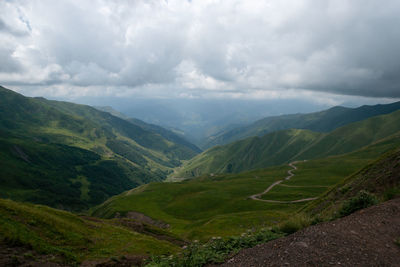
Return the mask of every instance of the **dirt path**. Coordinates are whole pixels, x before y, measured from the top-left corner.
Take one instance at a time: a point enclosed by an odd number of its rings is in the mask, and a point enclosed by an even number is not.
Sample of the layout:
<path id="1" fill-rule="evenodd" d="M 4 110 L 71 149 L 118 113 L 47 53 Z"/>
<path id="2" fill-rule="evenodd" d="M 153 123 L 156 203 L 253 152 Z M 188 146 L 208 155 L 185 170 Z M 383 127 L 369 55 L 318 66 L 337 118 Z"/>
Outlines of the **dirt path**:
<path id="1" fill-rule="evenodd" d="M 297 161 L 287 164 L 293 169 L 288 171 L 288 176 L 286 177 L 282 180 L 277 181 L 272 184 L 265 190 L 261 193 L 256 194 L 249 196 L 250 199 L 271 203 L 280 203 L 284 204 L 297 203 L 309 201 L 317 199 L 316 197 L 312 198 L 307 198 L 296 200 L 291 201 L 287 201 L 269 200 L 261 199 L 261 197 L 267 193 L 273 188 L 283 182 L 286 181 L 290 180 L 294 175 L 292 171 L 297 170 L 297 167 L 293 164 L 295 164 L 299 161 Z"/>
<path id="2" fill-rule="evenodd" d="M 307 266 L 400 266 L 400 199 L 396 199 L 362 210 L 340 219 L 311 226 L 293 234 L 249 249 L 244 249 L 221 266 L 225 266 Z"/>

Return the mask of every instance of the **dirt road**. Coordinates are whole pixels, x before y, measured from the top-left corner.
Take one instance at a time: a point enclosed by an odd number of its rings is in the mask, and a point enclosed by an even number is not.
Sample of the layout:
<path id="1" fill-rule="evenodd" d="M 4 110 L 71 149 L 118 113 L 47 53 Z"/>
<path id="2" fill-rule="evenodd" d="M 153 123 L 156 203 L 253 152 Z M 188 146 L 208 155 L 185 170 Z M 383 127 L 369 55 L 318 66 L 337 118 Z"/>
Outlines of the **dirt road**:
<path id="1" fill-rule="evenodd" d="M 292 171 L 297 170 L 297 167 L 293 164 L 295 164 L 299 161 L 297 161 L 287 164 L 293 169 L 288 171 L 288 176 L 286 177 L 282 180 L 277 181 L 270 185 L 267 189 L 260 193 L 249 196 L 249 198 L 254 200 L 272 203 L 281 203 L 285 204 L 296 203 L 304 202 L 314 200 L 317 198 L 306 198 L 297 200 L 289 201 L 283 201 L 273 200 L 261 199 L 262 196 L 266 194 L 273 188 L 277 185 L 285 181 L 287 181 L 291 179 L 294 175 Z"/>

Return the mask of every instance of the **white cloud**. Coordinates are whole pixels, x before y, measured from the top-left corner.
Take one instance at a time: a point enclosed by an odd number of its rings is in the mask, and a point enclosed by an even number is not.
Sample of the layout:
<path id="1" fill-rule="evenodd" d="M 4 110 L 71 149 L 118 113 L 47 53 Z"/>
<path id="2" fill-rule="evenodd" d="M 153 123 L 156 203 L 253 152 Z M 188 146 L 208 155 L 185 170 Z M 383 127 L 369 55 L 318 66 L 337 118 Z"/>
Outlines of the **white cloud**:
<path id="1" fill-rule="evenodd" d="M 117 0 L 113 1 L 99 0 L 89 1 L 67 0 L 15 0 L 0 2 L 0 61 L 0 82 L 6 85 L 21 86 L 36 85 L 44 95 L 84 95 L 96 91 L 95 95 L 147 95 L 155 97 L 170 96 L 199 97 L 203 96 L 252 97 L 289 97 L 287 92 L 326 92 L 335 94 L 380 97 L 400 97 L 400 37 L 398 33 L 400 1 L 329 0 L 325 1 L 297 0 L 245 1 L 200 0 L 138 1 Z M 310 93 L 317 98 L 318 93 Z"/>

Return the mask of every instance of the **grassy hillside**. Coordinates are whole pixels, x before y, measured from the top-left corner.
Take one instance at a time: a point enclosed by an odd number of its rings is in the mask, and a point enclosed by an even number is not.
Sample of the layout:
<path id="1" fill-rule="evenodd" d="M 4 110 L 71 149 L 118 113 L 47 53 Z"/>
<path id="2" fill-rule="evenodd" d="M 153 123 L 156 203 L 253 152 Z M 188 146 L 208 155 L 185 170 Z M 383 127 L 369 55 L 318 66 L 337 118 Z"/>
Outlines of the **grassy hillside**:
<path id="1" fill-rule="evenodd" d="M 236 174 L 223 174 L 211 176 L 203 176 L 199 178 L 173 183 L 151 183 L 116 196 L 91 210 L 91 215 L 107 218 L 111 218 L 118 214 L 123 216 L 131 211 L 141 212 L 155 219 L 163 221 L 171 225 L 171 231 L 186 238 L 206 240 L 214 236 L 223 236 L 236 235 L 251 229 L 257 229 L 267 226 L 272 226 L 287 219 L 306 204 L 306 202 L 290 204 L 270 203 L 248 199 L 251 195 L 262 192 L 273 183 L 286 177 L 290 168 L 286 165 Z M 400 145 L 400 136 L 394 136 L 385 140 L 352 153 L 320 159 L 311 160 L 297 164 L 298 168 L 293 178 L 277 186 L 262 198 L 285 201 L 309 197 L 317 197 L 342 180 L 347 176 L 352 174 L 384 153 Z"/>
<path id="2" fill-rule="evenodd" d="M 338 215 L 343 204 L 350 199 L 356 197 L 359 192 L 364 190 L 372 194 L 381 201 L 385 201 L 400 195 L 400 151 L 398 148 L 393 151 L 388 152 L 375 161 L 369 164 L 356 173 L 348 177 L 327 192 L 319 199 L 309 204 L 302 209 L 302 212 L 304 212 L 311 216 L 315 216 L 326 219 Z"/>
<path id="3" fill-rule="evenodd" d="M 389 114 L 374 117 L 358 122 L 352 123 L 337 129 L 329 133 L 320 133 L 307 130 L 295 130 L 293 129 L 280 131 L 267 134 L 261 137 L 253 137 L 238 141 L 227 145 L 214 147 L 200 154 L 188 161 L 175 171 L 171 177 L 194 177 L 209 173 L 233 173 L 286 163 L 296 160 L 314 159 L 334 155 L 344 154 L 356 150 L 397 133 L 400 131 L 400 110 Z"/>
<path id="4" fill-rule="evenodd" d="M 255 169 L 264 168 L 268 166 L 280 165 L 291 160 L 305 147 L 309 146 L 323 134 L 313 132 L 306 130 L 287 130 L 278 132 L 271 133 L 263 137 L 254 137 L 238 141 L 228 145 L 222 146 L 217 146 L 206 151 L 187 162 L 173 174 L 174 177 L 194 177 L 209 173 L 237 173 L 248 170 Z"/>
<path id="5" fill-rule="evenodd" d="M 268 117 L 257 121 L 249 125 L 222 132 L 210 137 L 204 148 L 209 148 L 216 145 L 223 145 L 242 139 L 255 136 L 262 136 L 268 133 L 281 130 L 290 129 L 306 129 L 318 132 L 329 132 L 335 129 L 350 123 L 360 121 L 371 117 L 390 113 L 400 109 L 400 102 L 390 104 L 369 106 L 366 105 L 356 108 L 334 107 L 324 111 L 307 114 L 296 114 Z"/>
<path id="6" fill-rule="evenodd" d="M 153 132 L 148 131 L 125 120 L 87 106 L 64 102 L 52 101 L 41 98 L 28 98 L 0 86 L 0 154 L 2 158 L 0 164 L 3 170 L 0 174 L 0 196 L 20 200 L 33 202 L 67 209 L 80 210 L 101 202 L 113 195 L 150 181 L 162 181 L 172 168 L 180 165 L 181 160 L 190 158 L 197 153 L 189 147 L 174 143 Z"/>
<path id="7" fill-rule="evenodd" d="M 86 217 L 80 217 L 71 213 L 54 209 L 44 206 L 21 203 L 0 199 L 0 246 L 9 248 L 10 256 L 14 258 L 14 263 L 18 263 L 18 258 L 27 258 L 36 261 L 34 254 L 39 257 L 43 254 L 51 254 L 45 261 L 58 261 L 62 263 L 76 264 L 85 261 L 112 257 L 116 259 L 125 255 L 132 254 L 144 256 L 152 254 L 166 254 L 176 252 L 180 249 L 175 245 L 166 241 L 160 240 L 149 235 L 142 234 L 122 225 L 120 220 L 103 220 Z M 12 255 L 13 250 L 22 246 L 26 250 L 24 255 Z M 153 230 L 161 232 L 163 230 Z"/>

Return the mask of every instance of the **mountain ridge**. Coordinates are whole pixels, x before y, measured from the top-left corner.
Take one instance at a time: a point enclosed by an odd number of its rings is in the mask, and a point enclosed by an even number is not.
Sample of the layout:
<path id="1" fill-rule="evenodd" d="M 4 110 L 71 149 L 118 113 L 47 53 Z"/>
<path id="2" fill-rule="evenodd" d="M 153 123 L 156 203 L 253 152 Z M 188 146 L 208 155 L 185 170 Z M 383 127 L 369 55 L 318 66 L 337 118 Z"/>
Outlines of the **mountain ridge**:
<path id="1" fill-rule="evenodd" d="M 349 108 L 340 106 L 336 106 L 329 109 L 317 112 L 302 114 L 304 113 L 283 115 L 264 118 L 256 121 L 249 125 L 233 129 L 233 130 L 223 132 L 209 138 L 203 148 L 209 148 L 215 145 L 221 145 L 230 143 L 242 139 L 253 136 L 262 136 L 270 132 L 292 128 L 299 129 L 306 129 L 318 132 L 328 132 L 350 123 L 363 120 L 373 116 L 388 114 L 396 110 L 400 109 L 400 101 L 388 104 L 365 105 L 355 108 Z"/>
<path id="2" fill-rule="evenodd" d="M 171 177 L 194 177 L 209 173 L 233 173 L 287 163 L 296 160 L 303 160 L 347 153 L 372 143 L 380 139 L 387 137 L 400 131 L 400 110 L 395 112 L 383 115 L 372 117 L 362 121 L 354 122 L 336 129 L 328 133 L 321 133 L 308 130 L 298 129 L 283 130 L 269 133 L 261 137 L 252 137 L 234 142 L 230 144 L 221 146 L 217 146 L 203 152 L 185 163 L 180 167 L 175 170 Z"/>

